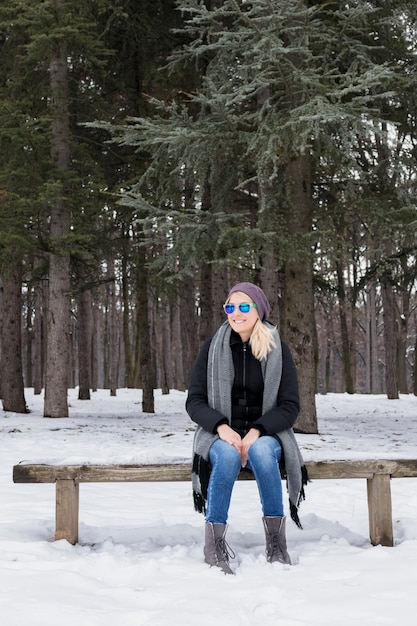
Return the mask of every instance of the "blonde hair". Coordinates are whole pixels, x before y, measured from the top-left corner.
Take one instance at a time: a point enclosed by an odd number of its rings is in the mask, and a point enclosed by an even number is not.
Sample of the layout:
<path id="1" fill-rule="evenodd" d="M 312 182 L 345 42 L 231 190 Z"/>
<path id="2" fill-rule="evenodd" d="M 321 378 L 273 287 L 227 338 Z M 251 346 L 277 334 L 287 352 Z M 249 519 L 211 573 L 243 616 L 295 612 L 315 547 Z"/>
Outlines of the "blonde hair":
<path id="1" fill-rule="evenodd" d="M 277 347 L 273 335 L 275 327 L 269 326 L 265 324 L 258 318 L 253 328 L 249 341 L 253 355 L 259 360 L 266 359 L 268 355 L 273 349 Z"/>

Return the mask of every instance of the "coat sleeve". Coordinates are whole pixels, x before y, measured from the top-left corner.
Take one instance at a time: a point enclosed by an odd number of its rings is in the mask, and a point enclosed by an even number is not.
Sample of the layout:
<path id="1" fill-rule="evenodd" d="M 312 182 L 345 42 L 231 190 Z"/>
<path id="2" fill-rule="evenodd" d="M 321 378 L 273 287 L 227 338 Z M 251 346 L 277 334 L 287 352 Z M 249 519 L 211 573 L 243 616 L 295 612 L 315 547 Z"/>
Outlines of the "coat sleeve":
<path id="1" fill-rule="evenodd" d="M 228 423 L 228 419 L 216 410 L 211 408 L 208 403 L 207 384 L 207 369 L 208 355 L 211 339 L 209 339 L 201 347 L 192 371 L 186 402 L 186 410 L 193 421 L 211 433 L 216 433 L 218 425 L 222 423 Z"/>
<path id="2" fill-rule="evenodd" d="M 298 416 L 300 408 L 299 399 L 298 379 L 294 362 L 288 345 L 282 342 L 282 356 L 283 360 L 282 367 L 282 375 L 277 397 L 277 401 L 276 406 L 271 409 L 253 423 L 254 427 L 260 427 L 261 432 L 268 435 L 276 434 L 293 426 Z"/>

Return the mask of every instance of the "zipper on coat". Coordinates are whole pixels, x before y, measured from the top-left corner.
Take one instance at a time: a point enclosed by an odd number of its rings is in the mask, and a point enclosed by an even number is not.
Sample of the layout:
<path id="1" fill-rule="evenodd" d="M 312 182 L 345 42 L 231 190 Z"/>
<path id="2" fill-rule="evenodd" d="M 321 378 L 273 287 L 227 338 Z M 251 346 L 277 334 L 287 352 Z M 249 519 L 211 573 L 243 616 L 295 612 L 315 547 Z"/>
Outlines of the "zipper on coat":
<path id="1" fill-rule="evenodd" d="M 246 388 L 246 382 L 247 370 L 246 366 L 247 354 L 247 343 L 243 343 L 243 389 L 245 405 L 245 416 L 247 419 L 248 415 L 247 397 Z"/>

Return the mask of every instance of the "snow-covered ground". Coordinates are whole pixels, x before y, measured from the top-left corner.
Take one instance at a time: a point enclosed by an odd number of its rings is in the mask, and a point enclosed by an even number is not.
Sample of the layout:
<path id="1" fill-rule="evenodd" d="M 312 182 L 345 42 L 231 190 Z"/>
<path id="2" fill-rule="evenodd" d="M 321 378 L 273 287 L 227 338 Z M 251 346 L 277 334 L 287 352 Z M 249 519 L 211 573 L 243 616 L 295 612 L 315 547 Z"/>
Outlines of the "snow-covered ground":
<path id="1" fill-rule="evenodd" d="M 82 484 L 80 488 L 80 543 L 54 542 L 54 485 L 12 484 L 12 465 L 22 461 L 79 463 L 189 461 L 194 427 L 184 410 L 185 393 L 174 391 L 164 396 L 156 392 L 156 414 L 142 414 L 139 390 L 119 390 L 116 398 L 101 390 L 93 394 L 91 401 L 78 401 L 76 390 L 70 390 L 70 418 L 50 420 L 42 417 L 43 399 L 27 389 L 25 398 L 32 413 L 25 415 L 0 412 L 0 625 L 10 626 L 248 626 L 415 626 L 417 617 L 417 479 L 392 480 L 395 547 L 370 546 L 365 480 L 313 481 L 308 485 L 300 513 L 303 531 L 287 520 L 288 545 L 294 564 L 290 569 L 266 563 L 260 505 L 254 481 L 236 483 L 230 514 L 228 540 L 237 556 L 231 564 L 237 576 L 226 576 L 216 568 L 209 568 L 202 559 L 204 518 L 193 511 L 190 483 Z M 417 397 L 406 395 L 395 401 L 382 396 L 331 394 L 317 397 L 319 436 L 297 435 L 305 460 L 348 458 L 417 458 Z"/>

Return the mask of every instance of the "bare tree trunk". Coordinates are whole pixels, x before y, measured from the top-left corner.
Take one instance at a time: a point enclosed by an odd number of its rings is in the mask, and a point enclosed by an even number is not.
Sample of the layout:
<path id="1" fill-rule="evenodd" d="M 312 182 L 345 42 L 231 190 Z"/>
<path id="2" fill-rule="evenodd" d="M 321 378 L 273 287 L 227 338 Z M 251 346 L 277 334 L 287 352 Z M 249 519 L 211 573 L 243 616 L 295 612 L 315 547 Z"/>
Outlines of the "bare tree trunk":
<path id="1" fill-rule="evenodd" d="M 38 301 L 41 297 L 41 289 L 39 284 L 35 288 L 35 304 L 34 308 L 35 310 L 33 332 L 33 379 L 34 395 L 40 395 L 43 384 L 43 318 L 41 307 Z"/>
<path id="2" fill-rule="evenodd" d="M 78 314 L 77 318 L 78 342 L 79 384 L 78 399 L 83 400 L 90 400 L 91 374 L 92 339 L 91 332 L 92 327 L 91 320 L 92 311 L 91 292 L 82 286 L 78 295 Z"/>
<path id="3" fill-rule="evenodd" d="M 117 317 L 116 294 L 116 284 L 114 276 L 114 259 L 109 259 L 108 262 L 109 271 L 113 279 L 108 284 L 108 291 L 109 295 L 108 299 L 109 309 L 108 307 L 109 321 L 109 379 L 110 395 L 115 397 L 117 393 L 118 365 L 118 351 L 117 328 Z"/>
<path id="4" fill-rule="evenodd" d="M 399 399 L 397 380 L 396 374 L 397 370 L 396 362 L 397 352 L 395 327 L 394 296 L 392 286 L 386 278 L 381 284 L 381 291 L 383 307 L 384 333 L 385 359 L 385 373 L 386 391 L 388 399 Z"/>
<path id="5" fill-rule="evenodd" d="M 47 318 L 47 343 L 44 417 L 68 417 L 67 393 L 69 373 L 69 327 L 70 305 L 70 257 L 66 238 L 70 231 L 70 209 L 65 194 L 65 184 L 61 183 L 61 188 L 51 209 L 50 228 L 51 251 L 49 255 L 49 292 Z M 65 43 L 56 42 L 55 54 L 50 63 L 51 109 L 51 148 L 52 160 L 58 171 L 58 175 L 64 175 L 70 168 L 67 56 Z M 64 4 L 64 0 L 56 0 L 58 6 Z"/>
<path id="6" fill-rule="evenodd" d="M 69 277 L 69 256 L 51 252 L 49 278 L 49 290 L 47 318 L 47 344 L 45 390 L 44 416 L 56 418 L 61 417 L 68 417 L 67 393 L 69 374 L 69 310 L 70 306 L 69 293 L 70 288 Z M 55 223 L 53 228 L 55 232 L 57 224 Z"/>
<path id="7" fill-rule="evenodd" d="M 413 374 L 413 393 L 416 397 L 417 395 L 417 318 L 416 314 L 414 317 L 414 332 L 415 336 L 414 349 L 414 353 Z"/>
<path id="8" fill-rule="evenodd" d="M 47 281 L 41 279 L 35 287 L 35 292 L 34 309 L 35 313 L 34 326 L 34 343 L 33 348 L 34 370 L 34 394 L 37 395 L 41 394 L 44 382 L 45 342 L 46 331 L 45 328 L 46 323 L 45 312 L 47 310 L 48 292 L 48 286 Z"/>
<path id="9" fill-rule="evenodd" d="M 142 294 L 141 303 L 141 322 L 138 327 L 140 347 L 140 376 L 142 383 L 142 411 L 145 413 L 155 413 L 155 405 L 154 390 L 155 386 L 154 365 L 152 355 L 151 345 L 153 344 L 152 339 L 149 310 L 152 305 L 150 301 L 150 296 L 148 286 L 148 271 L 143 262 L 140 269 L 139 278 L 141 289 L 137 292 Z"/>
<path id="10" fill-rule="evenodd" d="M 407 287 L 405 279 L 401 281 L 400 302 L 399 310 L 397 313 L 397 325 L 398 329 L 397 336 L 397 377 L 399 389 L 399 393 L 404 394 L 409 394 L 407 370 L 407 341 L 408 325 L 410 317 L 410 292 Z M 402 275 L 406 277 L 407 271 L 407 265 L 405 255 L 401 259 Z"/>
<path id="11" fill-rule="evenodd" d="M 200 270 L 199 291 L 200 319 L 199 330 L 199 339 L 201 344 L 207 339 L 213 335 L 214 331 L 214 326 L 212 316 L 212 304 L 213 300 L 212 289 L 212 279 L 211 274 L 212 266 L 208 263 L 203 263 Z"/>
<path id="12" fill-rule="evenodd" d="M 315 401 L 317 357 L 317 341 L 314 314 L 313 279 L 313 268 L 311 246 L 309 239 L 312 227 L 310 172 L 310 154 L 305 154 L 289 162 L 287 169 L 287 195 L 289 203 L 288 223 L 293 236 L 297 236 L 304 249 L 299 257 L 286 261 L 285 272 L 285 314 L 283 338 L 288 343 L 293 354 L 299 380 L 301 411 L 296 423 L 297 430 L 315 435 L 318 431 Z"/>
<path id="13" fill-rule="evenodd" d="M 3 288 L 1 276 L 0 277 L 0 364 L 1 366 L 3 349 L 2 346 L 2 334 L 1 329 L 3 325 Z M 2 386 L 3 378 L 3 371 L 1 367 L 0 368 L 0 400 L 3 396 Z"/>
<path id="14" fill-rule="evenodd" d="M 27 409 L 25 400 L 22 364 L 21 315 L 22 308 L 21 285 L 21 265 L 19 260 L 11 270 L 11 275 L 2 278 L 0 304 L 2 309 L 1 316 L 1 393 L 3 410 L 18 413 L 26 413 Z"/>
<path id="15" fill-rule="evenodd" d="M 270 321 L 279 327 L 280 323 L 280 318 L 279 299 L 280 294 L 278 276 L 278 262 L 276 256 L 272 250 L 270 250 L 263 256 L 260 274 L 260 278 L 261 286 L 267 296 L 271 306 Z"/>
<path id="16" fill-rule="evenodd" d="M 136 274 L 137 285 L 136 287 L 137 309 L 137 329 L 139 344 L 138 351 L 140 367 L 140 378 L 142 386 L 142 408 L 143 412 L 152 413 L 155 411 L 154 397 L 154 388 L 155 382 L 154 370 L 153 349 L 154 343 L 152 339 L 149 310 L 151 307 L 149 300 L 150 291 L 148 287 L 148 270 L 146 266 L 146 255 L 144 246 L 138 245 L 138 252 Z"/>
<path id="17" fill-rule="evenodd" d="M 261 254 L 260 281 L 261 285 L 267 296 L 271 306 L 270 320 L 279 326 L 280 319 L 279 296 L 279 291 L 278 262 L 275 250 L 272 243 L 268 241 L 263 244 Z M 275 183 L 271 183 L 272 173 L 261 169 L 258 173 L 259 201 L 257 220 L 257 226 L 262 232 L 270 230 L 274 227 L 274 222 L 275 214 L 279 212 L 277 205 L 277 199 L 279 196 Z M 264 89 L 258 97 L 258 106 L 261 106 L 266 98 L 270 95 L 270 89 Z"/>
<path id="18" fill-rule="evenodd" d="M 213 285 L 212 276 L 212 265 L 206 261 L 202 261 L 200 268 L 199 293 L 199 306 L 200 310 L 199 331 L 199 344 L 203 343 L 206 339 L 210 338 L 214 333 L 215 326 L 213 322 L 213 294 L 212 289 Z M 202 211 L 209 211 L 211 206 L 210 185 L 207 183 L 202 200 Z"/>
<path id="19" fill-rule="evenodd" d="M 338 261 L 336 263 L 336 270 L 338 282 L 337 288 L 338 300 L 339 321 L 341 330 L 342 348 L 343 377 L 344 379 L 345 391 L 350 394 L 354 394 L 354 390 L 352 374 L 352 357 L 351 359 L 352 350 L 349 335 L 346 310 L 347 306 L 347 301 L 344 280 L 342 264 Z"/>
<path id="20" fill-rule="evenodd" d="M 24 354 L 23 363 L 24 361 L 24 386 L 29 387 L 33 387 L 33 325 L 32 323 L 34 311 L 34 290 L 33 286 L 28 286 L 26 295 L 27 299 L 26 310 L 26 321 L 24 331 L 24 344 L 22 349 Z"/>
<path id="21" fill-rule="evenodd" d="M 175 304 L 172 308 L 172 354 L 174 362 L 175 382 L 175 388 L 183 391 L 186 389 L 186 385 L 183 366 L 183 346 L 181 328 L 181 307 L 179 294 L 177 295 Z"/>
<path id="22" fill-rule="evenodd" d="M 91 388 L 93 392 L 97 391 L 98 387 L 99 373 L 99 350 L 100 344 L 99 340 L 100 334 L 100 319 L 99 310 L 96 302 L 93 303 L 92 310 L 92 321 L 91 344 Z"/>
<path id="23" fill-rule="evenodd" d="M 212 323 L 216 331 L 221 326 L 225 320 L 225 315 L 222 306 L 231 287 L 228 281 L 228 275 L 225 267 L 221 267 L 221 268 L 214 266 L 211 271 L 212 287 L 212 301 L 211 305 L 212 319 Z"/>
<path id="24" fill-rule="evenodd" d="M 130 302 L 131 296 L 129 292 L 128 267 L 127 264 L 127 253 L 123 254 L 121 265 L 122 269 L 122 292 L 123 308 L 122 317 L 123 333 L 124 351 L 126 378 L 126 386 L 129 388 L 135 388 L 137 381 L 137 373 L 138 375 L 136 364 L 137 363 L 136 352 L 132 344 L 138 345 L 133 341 L 132 336 L 133 334 L 137 333 L 137 329 L 131 330 Z"/>
<path id="25" fill-rule="evenodd" d="M 173 374 L 172 361 L 171 357 L 173 350 L 171 343 L 170 303 L 166 294 L 161 294 L 158 301 L 156 310 L 153 310 L 152 321 L 152 325 L 154 330 L 155 342 L 156 364 L 157 385 L 161 388 L 162 394 L 168 394 L 173 384 Z"/>
<path id="26" fill-rule="evenodd" d="M 369 302 L 368 308 L 369 308 L 368 322 L 369 334 L 369 350 L 370 386 L 369 392 L 375 394 L 380 393 L 381 389 L 378 364 L 378 346 L 377 323 L 376 291 L 375 282 L 372 282 L 370 286 L 368 298 Z"/>
<path id="27" fill-rule="evenodd" d="M 199 348 L 197 328 L 196 307 L 195 300 L 193 296 L 195 292 L 194 283 L 191 283 L 191 288 L 181 289 L 179 296 L 180 301 L 181 327 L 181 333 L 183 349 L 183 366 L 185 382 L 187 387 L 190 379 L 191 373 L 197 353 Z"/>
<path id="28" fill-rule="evenodd" d="M 317 392 L 323 395 L 327 394 L 329 390 L 329 368 L 331 349 L 331 317 L 325 314 L 323 303 L 319 303 L 316 314 L 319 341 L 318 342 L 318 349 L 320 357 L 318 363 Z"/>

